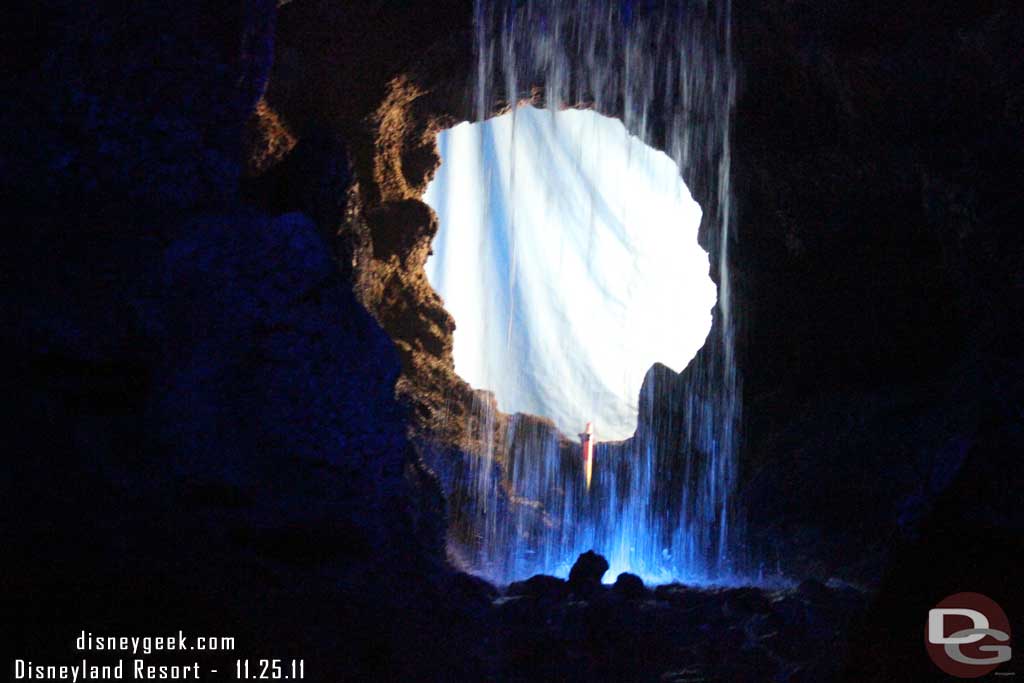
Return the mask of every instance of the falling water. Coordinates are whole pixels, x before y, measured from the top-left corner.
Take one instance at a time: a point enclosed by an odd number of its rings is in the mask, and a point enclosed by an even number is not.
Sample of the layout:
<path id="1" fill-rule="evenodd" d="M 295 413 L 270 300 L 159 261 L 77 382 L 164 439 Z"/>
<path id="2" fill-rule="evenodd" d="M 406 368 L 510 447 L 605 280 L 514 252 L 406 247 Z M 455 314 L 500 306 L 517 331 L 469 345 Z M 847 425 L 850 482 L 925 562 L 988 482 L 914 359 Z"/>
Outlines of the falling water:
<path id="1" fill-rule="evenodd" d="M 703 207 L 702 232 L 718 285 L 718 300 L 706 345 L 681 376 L 658 364 L 648 372 L 640 397 L 637 429 L 631 440 L 597 444 L 592 485 L 585 485 L 580 445 L 523 416 L 513 416 L 504 429 L 495 428 L 493 402 L 479 401 L 475 428 L 489 433 L 460 486 L 476 504 L 464 510 L 478 543 L 469 562 L 476 571 L 501 582 L 543 572 L 565 575 L 578 553 L 592 548 L 608 557 L 614 574 L 628 570 L 654 581 L 678 580 L 708 582 L 730 580 L 739 570 L 740 541 L 734 508 L 740 389 L 734 354 L 734 327 L 729 274 L 730 206 L 729 119 L 734 97 L 729 1 L 477 0 L 475 19 L 478 66 L 475 94 L 478 120 L 486 119 L 506 108 L 512 112 L 512 141 L 515 145 L 517 106 L 529 100 L 555 110 L 583 106 L 620 119 L 631 134 L 670 155 Z M 516 217 L 512 216 L 507 278 L 514 283 L 518 275 Z"/>

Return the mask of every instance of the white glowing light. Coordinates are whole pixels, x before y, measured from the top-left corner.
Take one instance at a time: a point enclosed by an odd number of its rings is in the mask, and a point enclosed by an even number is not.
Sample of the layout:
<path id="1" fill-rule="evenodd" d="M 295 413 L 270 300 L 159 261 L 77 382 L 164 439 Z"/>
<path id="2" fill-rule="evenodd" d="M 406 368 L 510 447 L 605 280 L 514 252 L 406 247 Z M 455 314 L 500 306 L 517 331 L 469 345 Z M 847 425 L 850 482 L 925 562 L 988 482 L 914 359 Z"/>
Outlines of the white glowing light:
<path id="1" fill-rule="evenodd" d="M 456 372 L 473 386 L 494 391 L 500 410 L 551 417 L 562 432 L 573 437 L 592 420 L 598 440 L 629 438 L 636 427 L 639 391 L 646 372 L 655 361 L 681 372 L 703 344 L 709 331 L 717 292 L 709 276 L 708 254 L 696 244 L 701 211 L 681 179 L 674 161 L 629 135 L 620 121 L 585 111 L 547 111 L 528 108 L 481 123 L 463 123 L 438 135 L 442 164 L 424 199 L 437 212 L 441 225 L 426 267 L 429 280 L 456 321 L 454 352 Z"/>

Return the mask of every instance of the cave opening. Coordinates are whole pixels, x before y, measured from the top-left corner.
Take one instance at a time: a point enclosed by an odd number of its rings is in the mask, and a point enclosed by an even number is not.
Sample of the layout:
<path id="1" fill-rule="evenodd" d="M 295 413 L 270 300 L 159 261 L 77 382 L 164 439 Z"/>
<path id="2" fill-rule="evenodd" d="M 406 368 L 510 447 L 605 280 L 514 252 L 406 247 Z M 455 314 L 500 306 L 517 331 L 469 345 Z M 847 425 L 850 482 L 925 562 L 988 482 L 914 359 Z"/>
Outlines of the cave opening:
<path id="1" fill-rule="evenodd" d="M 481 122 L 459 124 L 437 134 L 441 163 L 423 198 L 438 215 L 439 228 L 424 270 L 455 322 L 453 355 L 456 373 L 475 389 L 493 392 L 495 403 L 479 402 L 478 409 L 510 415 L 506 423 L 485 414 L 478 429 L 503 433 L 486 437 L 466 476 L 454 485 L 456 523 L 477 540 L 468 567 L 502 583 L 542 572 L 565 576 L 577 554 L 596 547 L 612 562 L 612 577 L 625 570 L 659 583 L 679 577 L 685 551 L 675 543 L 685 526 L 669 518 L 665 490 L 678 486 L 686 458 L 669 445 L 682 426 L 640 417 L 643 391 L 672 395 L 674 382 L 652 380 L 660 371 L 682 372 L 708 339 L 717 295 L 708 254 L 697 242 L 703 212 L 684 183 L 677 162 L 629 133 L 621 120 L 583 109 L 548 110 L 525 106 Z M 552 429 L 537 424 L 535 416 L 551 421 Z"/>
<path id="2" fill-rule="evenodd" d="M 632 437 L 637 423 L 639 394 L 645 375 L 655 362 L 680 373 L 706 341 L 717 290 L 709 275 L 709 256 L 696 240 L 702 212 L 687 188 L 674 161 L 627 132 L 621 121 L 586 110 L 544 110 L 528 106 L 478 123 L 462 123 L 437 135 L 442 163 L 423 197 L 439 216 L 439 227 L 425 271 L 455 320 L 454 353 L 455 371 L 475 388 L 493 391 L 500 411 L 549 417 L 564 435 L 576 435 L 591 422 L 598 441 L 619 441 Z"/>
<path id="3" fill-rule="evenodd" d="M 472 91 L 461 92 L 467 74 L 418 86 L 401 78 L 373 120 L 381 125 L 371 172 L 393 201 L 366 214 L 374 258 L 363 260 L 358 230 L 352 241 L 364 296 L 398 344 L 405 371 L 397 391 L 409 404 L 419 455 L 444 492 L 448 559 L 500 585 L 538 574 L 566 575 L 577 557 L 591 549 L 607 558 L 611 576 L 629 571 L 649 582 L 733 583 L 749 570 L 737 484 L 742 411 L 741 378 L 734 350 L 738 316 L 732 301 L 730 245 L 734 240 L 731 182 L 730 119 L 735 93 L 728 3 L 666 14 L 612 2 L 492 1 L 474 4 Z"/>

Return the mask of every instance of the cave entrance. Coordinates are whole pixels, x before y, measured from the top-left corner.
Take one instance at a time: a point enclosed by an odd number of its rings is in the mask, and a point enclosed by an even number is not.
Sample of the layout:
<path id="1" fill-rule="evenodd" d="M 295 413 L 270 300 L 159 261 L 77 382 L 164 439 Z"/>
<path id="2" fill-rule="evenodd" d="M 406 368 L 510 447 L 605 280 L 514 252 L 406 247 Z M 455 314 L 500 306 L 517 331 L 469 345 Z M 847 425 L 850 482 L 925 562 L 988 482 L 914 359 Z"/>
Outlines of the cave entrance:
<path id="1" fill-rule="evenodd" d="M 717 291 L 709 275 L 709 257 L 696 240 L 702 212 L 685 185 L 675 161 L 629 134 L 621 121 L 586 110 L 552 111 L 526 107 L 480 123 L 463 123 L 438 134 L 442 163 L 423 198 L 438 214 L 440 226 L 425 271 L 455 321 L 454 352 L 455 371 L 474 388 L 494 391 L 500 411 L 549 417 L 564 435 L 576 435 L 591 421 L 599 442 L 630 438 L 636 428 L 640 387 L 648 370 L 656 361 L 681 372 L 705 342 Z"/>

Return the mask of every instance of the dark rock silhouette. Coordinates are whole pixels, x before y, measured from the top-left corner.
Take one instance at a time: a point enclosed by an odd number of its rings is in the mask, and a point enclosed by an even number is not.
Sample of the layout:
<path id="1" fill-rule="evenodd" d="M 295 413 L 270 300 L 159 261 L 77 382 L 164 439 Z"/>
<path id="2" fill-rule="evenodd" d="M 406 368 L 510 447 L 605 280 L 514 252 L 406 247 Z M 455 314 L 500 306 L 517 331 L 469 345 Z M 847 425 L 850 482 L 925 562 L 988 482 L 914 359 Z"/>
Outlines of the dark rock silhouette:
<path id="1" fill-rule="evenodd" d="M 854 590 L 821 586 L 812 599 L 796 588 L 753 588 L 707 589 L 674 584 L 647 592 L 637 577 L 623 578 L 612 588 L 591 592 L 584 601 L 575 593 L 541 590 L 540 586 L 557 586 L 560 579 L 538 576 L 509 588 L 507 596 L 495 602 L 494 615 L 498 677 L 519 680 L 656 680 L 674 677 L 731 681 L 796 680 L 825 681 L 833 679 L 842 668 L 845 633 L 862 616 L 868 596 Z M 632 600 L 622 593 L 623 585 L 639 589 Z"/>
<path id="2" fill-rule="evenodd" d="M 619 574 L 615 582 L 612 587 L 613 592 L 627 599 L 636 599 L 645 597 L 648 592 L 641 578 L 634 574 L 626 572 Z"/>
<path id="3" fill-rule="evenodd" d="M 549 600 L 558 600 L 563 599 L 569 595 L 570 589 L 569 584 L 566 580 L 546 575 L 536 575 L 526 580 L 511 583 L 505 593 L 510 596 L 526 596 L 534 598 Z"/>
<path id="4" fill-rule="evenodd" d="M 591 550 L 580 555 L 574 564 L 570 571 L 568 582 L 571 589 L 576 593 L 585 595 L 593 592 L 601 586 L 601 579 L 609 568 L 608 560 Z"/>

